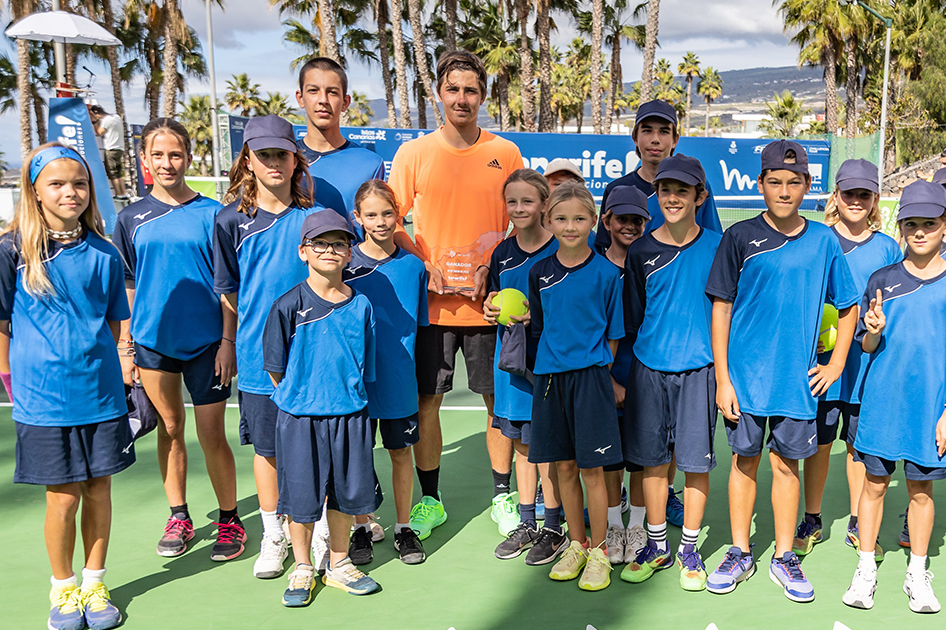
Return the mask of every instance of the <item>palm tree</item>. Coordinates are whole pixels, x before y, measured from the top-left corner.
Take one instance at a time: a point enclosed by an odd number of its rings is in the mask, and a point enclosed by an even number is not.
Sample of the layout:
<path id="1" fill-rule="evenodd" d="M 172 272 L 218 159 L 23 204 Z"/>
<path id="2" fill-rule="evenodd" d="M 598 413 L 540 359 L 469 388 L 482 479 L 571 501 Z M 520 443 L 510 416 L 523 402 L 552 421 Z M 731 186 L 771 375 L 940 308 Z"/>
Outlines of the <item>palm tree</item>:
<path id="1" fill-rule="evenodd" d="M 657 63 L 655 67 L 655 73 L 656 83 L 654 86 L 653 98 L 666 101 L 672 105 L 678 111 L 678 115 L 685 115 L 684 88 L 676 82 L 675 77 L 672 71 L 670 62 L 666 58 L 661 58 Z"/>
<path id="2" fill-rule="evenodd" d="M 511 124 L 509 106 L 509 85 L 513 72 L 520 60 L 520 55 L 514 40 L 515 36 L 514 32 L 515 26 L 500 4 L 477 5 L 470 2 L 466 11 L 468 18 L 463 24 L 463 37 L 460 43 L 462 47 L 481 56 L 488 74 L 497 77 L 493 83 L 494 97 L 499 105 L 501 131 L 509 131 Z"/>
<path id="3" fill-rule="evenodd" d="M 128 84 L 138 76 L 144 77 L 145 81 L 144 99 L 148 107 L 149 120 L 159 117 L 159 105 L 163 76 L 162 56 L 160 38 L 151 34 L 163 32 L 164 13 L 154 0 L 129 0 L 125 6 L 123 23 L 116 31 L 116 35 L 122 43 L 122 49 L 129 53 L 129 60 L 120 68 L 121 82 Z"/>
<path id="4" fill-rule="evenodd" d="M 643 60 L 641 97 L 643 102 L 648 102 L 651 98 L 653 78 L 653 67 L 657 43 L 657 39 L 659 20 L 659 8 L 660 0 L 648 0 L 646 31 Z"/>
<path id="5" fill-rule="evenodd" d="M 30 76 L 31 72 L 30 55 L 30 42 L 23 39 L 17 39 L 17 57 L 18 61 L 17 86 L 19 105 L 21 154 L 24 159 L 32 149 L 32 139 L 30 115 L 31 105 L 31 97 Z M 11 0 L 12 17 L 15 22 L 33 12 L 34 6 L 34 0 Z"/>
<path id="6" fill-rule="evenodd" d="M 163 66 L 165 70 L 163 82 L 164 104 L 164 116 L 173 117 L 177 108 L 177 95 L 179 88 L 177 73 L 170 70 L 177 68 L 179 43 L 187 37 L 189 33 L 177 0 L 164 0 L 164 37 Z"/>
<path id="7" fill-rule="evenodd" d="M 551 0 L 536 0 L 537 8 L 537 23 L 539 55 L 539 113 L 538 132 L 553 132 L 554 123 L 552 103 L 552 62 L 550 36 L 551 22 L 550 16 Z"/>
<path id="8" fill-rule="evenodd" d="M 794 97 L 790 91 L 786 89 L 781 95 L 775 94 L 773 101 L 766 102 L 766 113 L 767 117 L 760 125 L 760 129 L 766 132 L 768 137 L 777 138 L 793 137 L 804 115 L 810 112 L 804 106 L 801 100 Z"/>
<path id="9" fill-rule="evenodd" d="M 335 6 L 335 0 L 318 0 L 319 18 L 321 26 L 321 33 L 320 44 L 322 44 L 321 54 L 338 62 L 342 61 L 340 56 L 338 42 L 336 38 L 335 17 L 336 13 Z"/>
<path id="10" fill-rule="evenodd" d="M 382 79 L 384 85 L 388 127 L 397 128 L 397 117 L 394 99 L 394 87 L 391 75 L 388 25 L 389 20 L 387 0 L 375 0 L 374 9 L 375 20 L 377 24 L 377 44 L 380 62 L 382 69 Z"/>
<path id="11" fill-rule="evenodd" d="M 267 97 L 260 99 L 256 108 L 256 115 L 261 116 L 274 114 L 282 117 L 286 117 L 294 113 L 296 108 L 291 105 L 287 96 L 277 91 L 278 92 L 267 92 Z"/>
<path id="12" fill-rule="evenodd" d="M 445 18 L 444 22 L 445 28 L 445 32 L 443 42 L 445 52 L 454 52 L 457 48 L 457 0 L 444 0 L 443 3 Z"/>
<path id="13" fill-rule="evenodd" d="M 696 54 L 692 52 L 687 52 L 684 56 L 682 62 L 678 65 L 677 70 L 678 74 L 684 76 L 686 81 L 686 95 L 687 93 L 686 103 L 685 135 L 689 135 L 690 123 L 690 116 L 692 104 L 691 95 L 693 78 L 700 76 L 700 62 Z"/>
<path id="14" fill-rule="evenodd" d="M 590 86 L 592 110 L 592 124 L 594 133 L 599 134 L 603 133 L 602 122 L 601 93 L 601 68 L 600 59 L 603 40 L 603 25 L 604 15 L 603 0 L 592 0 L 592 21 L 591 28 L 592 36 L 591 46 L 592 50 L 590 68 Z"/>
<path id="15" fill-rule="evenodd" d="M 421 13 L 420 0 L 407 0 L 410 24 L 411 26 L 415 65 L 425 94 L 430 101 L 438 127 L 443 125 L 443 117 L 435 99 L 435 92 L 431 81 L 430 70 L 427 59 L 426 40 L 421 20 Z M 424 104 L 418 100 L 418 111 L 423 110 Z"/>
<path id="16" fill-rule="evenodd" d="M 35 117 L 37 126 L 37 136 L 41 143 L 45 142 L 47 134 L 45 110 L 46 103 L 41 91 L 51 89 L 55 83 L 50 75 L 51 68 L 41 54 L 42 50 L 40 46 L 32 45 L 30 49 L 30 64 L 33 76 L 29 78 L 29 100 L 32 104 L 33 112 L 27 112 L 28 121 L 31 113 Z M 17 69 L 7 55 L 0 53 L 0 113 L 18 109 L 20 102 L 18 98 L 18 87 L 19 77 Z"/>
<path id="17" fill-rule="evenodd" d="M 183 106 L 182 110 L 179 114 L 180 121 L 187 130 L 192 142 L 192 151 L 201 176 L 207 176 L 208 171 L 207 158 L 212 154 L 212 134 L 210 100 L 209 96 L 191 96 Z"/>
<path id="18" fill-rule="evenodd" d="M 259 89 L 260 85 L 251 81 L 246 73 L 242 73 L 238 75 L 232 75 L 232 79 L 226 81 L 226 85 L 228 89 L 224 97 L 224 101 L 231 111 L 240 111 L 240 115 L 244 117 L 249 117 L 253 109 L 258 106 L 260 95 Z"/>
<path id="19" fill-rule="evenodd" d="M 704 136 L 708 135 L 709 129 L 710 107 L 711 103 L 720 97 L 722 92 L 723 81 L 715 69 L 711 67 L 708 67 L 703 70 L 697 90 L 697 93 L 703 97 L 706 103 L 706 120 L 704 128 Z"/>
<path id="20" fill-rule="evenodd" d="M 534 73 L 532 59 L 532 45 L 528 36 L 529 16 L 531 8 L 531 0 L 515 0 L 516 16 L 519 27 L 519 39 L 518 46 L 520 61 L 520 71 L 519 80 L 523 127 L 525 131 L 530 132 L 535 131 L 535 91 L 533 87 L 533 79 Z"/>
<path id="21" fill-rule="evenodd" d="M 605 37 L 605 44 L 611 48 L 609 91 L 607 95 L 604 126 L 607 133 L 611 131 L 612 117 L 620 107 L 617 103 L 623 91 L 623 75 L 621 61 L 621 55 L 622 39 L 633 43 L 638 50 L 642 50 L 645 44 L 646 32 L 646 25 L 624 24 L 622 15 L 627 6 L 627 0 L 616 0 L 605 5 L 605 26 L 607 30 Z M 646 5 L 641 3 L 632 14 L 633 19 L 638 19 L 639 13 Z"/>
<path id="22" fill-rule="evenodd" d="M 349 117 L 351 125 L 361 127 L 369 125 L 371 120 L 374 116 L 374 112 L 369 103 L 366 95 L 356 91 L 352 91 L 351 95 L 352 97 L 349 109 Z"/>
<path id="23" fill-rule="evenodd" d="M 404 38 L 402 26 L 403 7 L 402 0 L 391 0 L 392 30 L 392 42 L 394 50 L 396 87 L 399 96 L 400 116 L 400 128 L 411 128 L 411 120 L 409 100 L 410 90 L 407 78 L 407 60 L 404 47 Z"/>

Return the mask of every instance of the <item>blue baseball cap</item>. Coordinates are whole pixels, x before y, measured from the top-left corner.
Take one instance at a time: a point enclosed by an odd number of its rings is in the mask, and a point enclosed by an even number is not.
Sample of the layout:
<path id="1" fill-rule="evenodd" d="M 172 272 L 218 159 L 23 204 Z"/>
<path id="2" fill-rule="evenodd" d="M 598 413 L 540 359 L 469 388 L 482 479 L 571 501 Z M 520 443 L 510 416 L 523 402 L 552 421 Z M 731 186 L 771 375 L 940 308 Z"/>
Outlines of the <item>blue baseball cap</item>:
<path id="1" fill-rule="evenodd" d="M 297 149 L 292 124 L 277 115 L 272 114 L 252 118 L 246 125 L 244 131 L 244 142 L 251 150 L 256 151 L 267 149 L 280 149 L 295 153 Z"/>
<path id="2" fill-rule="evenodd" d="M 941 168 L 934 173 L 931 180 L 932 183 L 939 184 L 946 186 L 946 168 Z"/>
<path id="3" fill-rule="evenodd" d="M 761 154 L 761 171 L 776 170 L 787 170 L 807 175 L 809 173 L 808 166 L 808 157 L 804 148 L 796 142 L 789 140 L 777 140 L 766 145 Z"/>
<path id="4" fill-rule="evenodd" d="M 923 180 L 918 180 L 905 187 L 901 196 L 897 220 L 901 221 L 910 218 L 939 218 L 946 212 L 946 189 L 941 185 Z"/>
<path id="5" fill-rule="evenodd" d="M 651 219 L 647 207 L 648 203 L 646 194 L 636 187 L 628 185 L 629 186 L 616 186 L 609 194 L 605 206 L 605 212 L 610 211 L 614 216 L 633 215 L 641 216 L 647 220 Z"/>
<path id="6" fill-rule="evenodd" d="M 660 162 L 657 173 L 654 180 L 656 182 L 663 179 L 670 179 L 680 181 L 690 185 L 705 184 L 706 177 L 705 172 L 700 162 L 695 158 L 681 154 L 677 154 L 664 159 Z"/>
<path id="7" fill-rule="evenodd" d="M 836 182 L 839 189 L 843 191 L 848 191 L 856 189 L 863 189 L 868 190 L 874 193 L 879 193 L 879 183 L 877 166 L 870 162 L 864 159 L 851 159 L 843 162 L 836 175 Z"/>
<path id="8" fill-rule="evenodd" d="M 636 113 L 635 120 L 635 128 L 643 121 L 648 118 L 656 117 L 671 123 L 676 126 L 678 124 L 677 113 L 674 107 L 666 101 L 655 99 L 640 105 Z"/>
<path id="9" fill-rule="evenodd" d="M 347 220 L 334 210 L 330 209 L 325 209 L 308 215 L 304 220 L 301 231 L 301 238 L 303 242 L 317 237 L 329 232 L 340 231 L 348 235 L 350 240 L 355 238 Z"/>

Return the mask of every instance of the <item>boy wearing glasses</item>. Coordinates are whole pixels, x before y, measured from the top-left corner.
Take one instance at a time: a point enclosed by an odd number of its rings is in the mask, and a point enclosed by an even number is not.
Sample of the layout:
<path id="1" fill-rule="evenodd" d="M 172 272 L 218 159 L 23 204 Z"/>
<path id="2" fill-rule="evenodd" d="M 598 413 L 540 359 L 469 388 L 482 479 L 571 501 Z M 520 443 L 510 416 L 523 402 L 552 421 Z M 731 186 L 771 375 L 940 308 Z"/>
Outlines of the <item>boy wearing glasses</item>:
<path id="1" fill-rule="evenodd" d="M 369 300 L 343 283 L 343 271 L 351 258 L 352 233 L 345 218 L 329 210 L 308 215 L 303 223 L 299 257 L 308 265 L 308 278 L 275 301 L 269 315 L 262 339 L 264 366 L 276 388 L 272 398 L 278 410 L 276 425 L 276 454 L 280 513 L 291 516 L 290 533 L 296 565 L 282 600 L 286 606 L 305 606 L 311 601 L 315 575 L 310 548 L 313 526 L 326 506 L 330 540 L 330 560 L 322 583 L 358 596 L 378 590 L 378 584 L 353 565 L 348 555 L 348 538 L 353 516 L 375 511 L 382 502 L 373 463 L 371 426 L 367 413 L 366 382 L 375 381 L 375 317 Z"/>

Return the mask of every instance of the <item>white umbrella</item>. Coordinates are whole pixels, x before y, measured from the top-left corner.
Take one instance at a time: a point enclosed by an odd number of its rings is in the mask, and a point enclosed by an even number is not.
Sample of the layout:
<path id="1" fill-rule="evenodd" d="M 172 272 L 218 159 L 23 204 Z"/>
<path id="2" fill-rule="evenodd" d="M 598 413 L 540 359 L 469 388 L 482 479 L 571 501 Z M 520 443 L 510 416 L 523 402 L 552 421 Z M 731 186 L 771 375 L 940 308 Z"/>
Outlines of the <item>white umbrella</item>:
<path id="1" fill-rule="evenodd" d="M 28 15 L 6 29 L 5 34 L 9 37 L 37 41 L 94 45 L 115 46 L 120 45 L 121 41 L 98 24 L 84 17 L 64 11 L 50 11 Z"/>

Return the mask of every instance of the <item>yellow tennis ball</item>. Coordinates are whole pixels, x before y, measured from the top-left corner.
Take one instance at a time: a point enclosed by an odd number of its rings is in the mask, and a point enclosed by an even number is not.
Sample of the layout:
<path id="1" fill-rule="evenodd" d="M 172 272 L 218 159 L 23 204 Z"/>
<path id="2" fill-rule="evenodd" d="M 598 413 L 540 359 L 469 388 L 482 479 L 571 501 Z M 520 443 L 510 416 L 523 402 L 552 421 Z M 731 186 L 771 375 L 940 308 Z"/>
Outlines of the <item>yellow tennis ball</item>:
<path id="1" fill-rule="evenodd" d="M 491 302 L 494 306 L 500 309 L 500 312 L 496 319 L 498 323 L 504 326 L 509 325 L 511 316 L 522 317 L 527 313 L 529 309 L 523 302 L 528 298 L 520 291 L 514 288 L 507 288 L 498 292 L 493 298 Z"/>
<path id="2" fill-rule="evenodd" d="M 824 304 L 822 320 L 820 325 L 819 340 L 823 346 L 825 352 L 833 350 L 835 346 L 837 338 L 837 329 L 839 318 L 838 310 L 829 304 Z"/>

